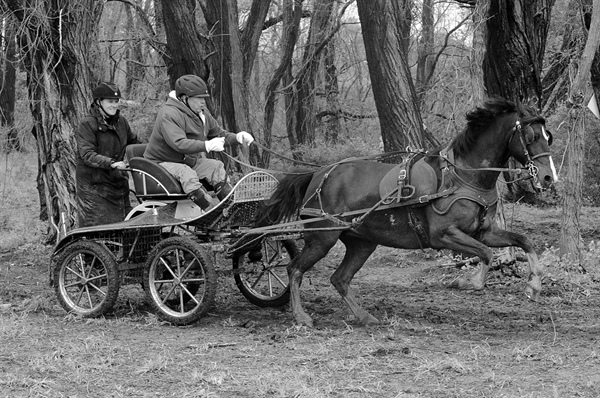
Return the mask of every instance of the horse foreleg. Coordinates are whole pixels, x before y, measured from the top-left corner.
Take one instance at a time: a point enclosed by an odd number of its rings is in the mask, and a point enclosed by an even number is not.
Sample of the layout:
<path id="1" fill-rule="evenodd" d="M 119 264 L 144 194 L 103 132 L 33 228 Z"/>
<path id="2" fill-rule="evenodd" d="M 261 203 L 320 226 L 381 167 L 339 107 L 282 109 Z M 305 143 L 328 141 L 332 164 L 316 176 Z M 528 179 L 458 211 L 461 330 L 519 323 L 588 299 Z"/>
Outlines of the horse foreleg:
<path id="1" fill-rule="evenodd" d="M 478 256 L 481 262 L 479 267 L 476 272 L 468 277 L 467 276 L 459 277 L 449 284 L 449 287 L 464 290 L 481 290 L 484 288 L 487 276 L 493 257 L 492 250 L 484 244 L 466 234 L 456 227 L 450 227 L 445 231 L 444 235 L 439 238 L 435 244 L 448 249 L 473 255 Z"/>
<path id="2" fill-rule="evenodd" d="M 341 238 L 346 247 L 346 252 L 344 258 L 336 270 L 330 278 L 332 284 L 341 296 L 353 314 L 361 324 L 366 325 L 378 324 L 379 320 L 373 316 L 359 305 L 353 294 L 350 292 L 349 285 L 354 276 L 377 247 L 378 245 L 358 238 L 345 236 Z"/>
<path id="3" fill-rule="evenodd" d="M 315 237 L 316 234 L 305 234 L 305 245 L 301 253 L 288 264 L 287 269 L 289 281 L 290 295 L 290 306 L 294 320 L 298 324 L 313 327 L 313 321 L 303 308 L 300 295 L 300 287 L 302 283 L 304 273 L 314 266 L 316 262 L 325 257 L 329 250 L 334 246 L 338 239 L 337 235 L 318 234 L 319 236 Z"/>
<path id="4" fill-rule="evenodd" d="M 536 253 L 529 239 L 523 235 L 498 228 L 493 228 L 482 236 L 482 242 L 491 247 L 502 247 L 513 246 L 520 247 L 525 253 L 527 257 L 529 266 L 529 272 L 527 285 L 525 291 L 528 298 L 534 301 L 538 301 L 541 290 L 541 283 L 543 275 L 543 268 L 540 264 Z"/>

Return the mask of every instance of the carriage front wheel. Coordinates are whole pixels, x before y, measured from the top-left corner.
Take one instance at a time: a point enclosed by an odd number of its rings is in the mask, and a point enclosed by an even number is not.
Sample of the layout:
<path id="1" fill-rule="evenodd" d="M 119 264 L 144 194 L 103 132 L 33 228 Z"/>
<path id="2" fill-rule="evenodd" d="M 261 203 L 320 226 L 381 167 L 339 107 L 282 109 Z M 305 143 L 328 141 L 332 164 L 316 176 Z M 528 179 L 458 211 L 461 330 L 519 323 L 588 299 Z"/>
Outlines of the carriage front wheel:
<path id="1" fill-rule="evenodd" d="M 197 321 L 214 306 L 217 284 L 217 278 L 215 269 L 205 249 L 188 238 L 180 237 L 171 237 L 160 241 L 150 253 L 145 266 L 143 279 L 144 289 L 151 305 L 156 310 L 158 317 L 175 325 L 187 325 Z"/>
<path id="2" fill-rule="evenodd" d="M 286 267 L 289 263 L 299 252 L 296 242 L 290 238 L 284 240 L 267 237 L 262 241 L 260 250 L 255 250 L 233 257 L 233 266 L 235 282 L 242 295 L 252 303 L 260 307 L 279 307 L 285 305 L 289 302 L 289 280 Z"/>
<path id="3" fill-rule="evenodd" d="M 76 241 L 66 246 L 62 251 L 56 261 L 53 278 L 55 286 L 55 291 L 59 302 L 66 311 L 85 317 L 97 317 L 110 310 L 116 301 L 118 296 L 120 282 L 117 262 L 112 253 L 104 245 L 91 241 Z"/>

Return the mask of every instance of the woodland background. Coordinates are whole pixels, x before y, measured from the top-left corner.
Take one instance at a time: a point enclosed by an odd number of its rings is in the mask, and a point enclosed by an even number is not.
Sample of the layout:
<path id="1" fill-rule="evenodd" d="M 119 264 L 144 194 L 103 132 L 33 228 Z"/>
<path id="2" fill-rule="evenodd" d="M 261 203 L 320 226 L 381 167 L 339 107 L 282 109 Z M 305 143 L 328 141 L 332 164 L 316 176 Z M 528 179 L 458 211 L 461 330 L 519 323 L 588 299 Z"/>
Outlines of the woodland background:
<path id="1" fill-rule="evenodd" d="M 579 227 L 581 206 L 598 206 L 600 200 L 598 120 L 586 107 L 593 93 L 600 94 L 600 61 L 598 55 L 600 6 L 596 0 L 184 0 L 62 0 L 0 0 L 2 35 L 0 102 L 0 140 L 5 178 L 16 162 L 37 161 L 37 176 L 27 176 L 37 184 L 40 220 L 47 225 L 42 239 L 51 242 L 61 211 L 74 221 L 75 128 L 89 106 L 91 89 L 100 80 L 116 81 L 124 95 L 122 111 L 142 140 L 147 138 L 157 110 L 178 76 L 193 72 L 208 81 L 212 97 L 211 111 L 229 131 L 251 131 L 259 144 L 247 155 L 254 166 L 283 170 L 292 166 L 272 155 L 271 150 L 308 163 L 328 164 L 340 159 L 402 149 L 408 147 L 429 149 L 447 143 L 463 127 L 464 114 L 495 94 L 536 105 L 554 135 L 553 156 L 562 180 L 542 197 L 534 197 L 526 185 L 503 188 L 507 200 L 562 207 L 561 254 L 579 257 L 583 246 Z M 3 213 L 2 228 L 9 233 L 15 212 Z M 9 202 L 5 183 L 1 201 Z"/>

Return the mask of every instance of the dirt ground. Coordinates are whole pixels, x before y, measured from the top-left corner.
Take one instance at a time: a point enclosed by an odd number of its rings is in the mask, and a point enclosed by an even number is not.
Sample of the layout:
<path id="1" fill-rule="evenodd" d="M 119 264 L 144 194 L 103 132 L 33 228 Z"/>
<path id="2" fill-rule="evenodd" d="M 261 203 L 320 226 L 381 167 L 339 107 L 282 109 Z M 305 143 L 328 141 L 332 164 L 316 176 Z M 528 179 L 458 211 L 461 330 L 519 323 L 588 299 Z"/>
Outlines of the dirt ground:
<path id="1" fill-rule="evenodd" d="M 379 326 L 363 327 L 357 324 L 327 279 L 344 252 L 338 247 L 306 276 L 302 291 L 305 307 L 315 320 L 314 329 L 294 325 L 288 308 L 266 310 L 253 306 L 239 293 L 231 276 L 221 274 L 216 305 L 210 314 L 192 326 L 177 327 L 162 323 L 152 314 L 141 289 L 135 286 L 122 287 L 115 310 L 101 319 L 82 319 L 67 314 L 59 305 L 48 282 L 47 260 L 50 248 L 0 253 L 0 397 L 596 397 L 600 396 L 600 281 L 588 276 L 569 276 L 552 269 L 546 276 L 540 303 L 529 302 L 524 295 L 525 264 L 491 273 L 484 292 L 457 291 L 445 287 L 455 277 L 474 270 L 473 266 L 456 267 L 446 253 L 378 249 L 351 284 L 365 308 L 382 321 Z M 552 209 L 513 224 L 533 239 L 540 254 L 556 244 L 559 220 Z M 591 221 L 584 234 L 587 240 L 596 238 L 595 223 Z M 218 270 L 230 270 L 229 260 L 221 259 Z"/>

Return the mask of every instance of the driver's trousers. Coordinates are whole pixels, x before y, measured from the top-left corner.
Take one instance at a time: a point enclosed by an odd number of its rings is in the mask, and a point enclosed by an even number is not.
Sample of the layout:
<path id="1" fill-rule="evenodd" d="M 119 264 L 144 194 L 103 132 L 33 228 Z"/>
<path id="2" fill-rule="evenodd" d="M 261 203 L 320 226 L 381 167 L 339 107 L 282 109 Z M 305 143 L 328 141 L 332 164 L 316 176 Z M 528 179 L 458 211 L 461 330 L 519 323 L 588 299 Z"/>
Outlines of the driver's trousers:
<path id="1" fill-rule="evenodd" d="M 204 180 L 209 184 L 214 187 L 225 181 L 227 177 L 224 165 L 221 161 L 203 157 L 199 157 L 193 167 L 191 167 L 183 163 L 159 162 L 166 170 L 178 179 L 182 186 L 184 193 L 189 194 L 203 187 L 200 180 Z"/>

